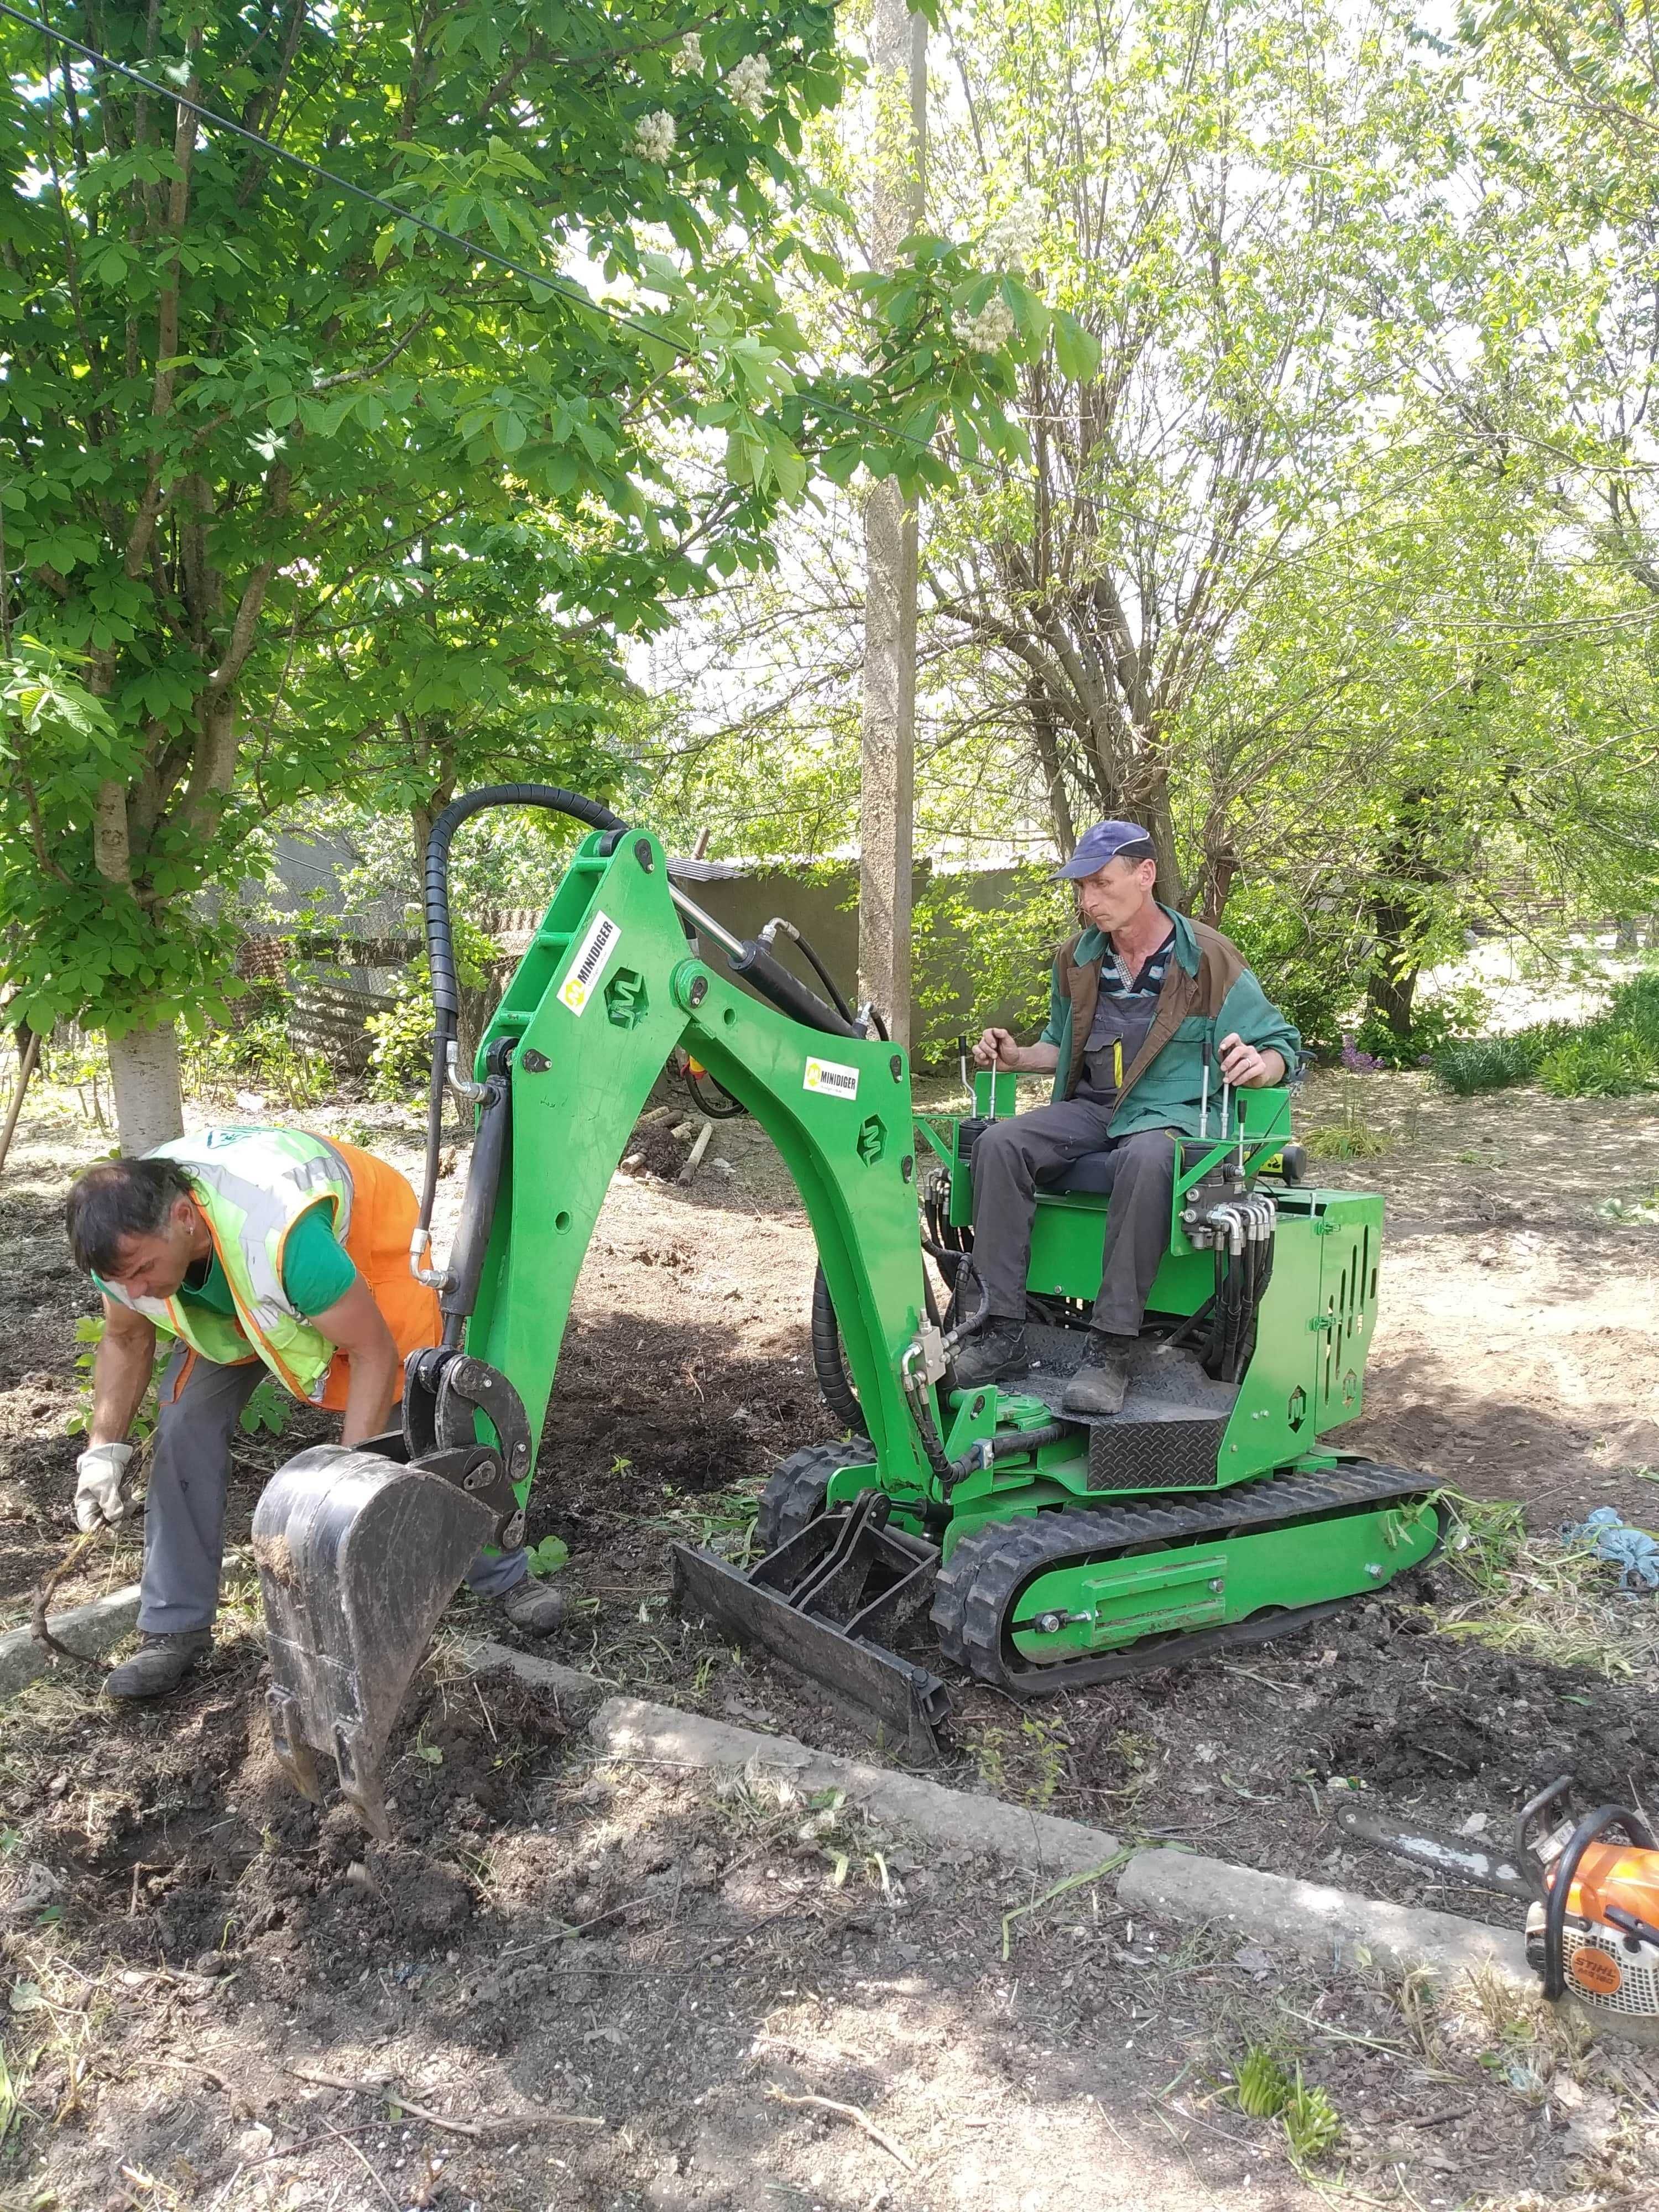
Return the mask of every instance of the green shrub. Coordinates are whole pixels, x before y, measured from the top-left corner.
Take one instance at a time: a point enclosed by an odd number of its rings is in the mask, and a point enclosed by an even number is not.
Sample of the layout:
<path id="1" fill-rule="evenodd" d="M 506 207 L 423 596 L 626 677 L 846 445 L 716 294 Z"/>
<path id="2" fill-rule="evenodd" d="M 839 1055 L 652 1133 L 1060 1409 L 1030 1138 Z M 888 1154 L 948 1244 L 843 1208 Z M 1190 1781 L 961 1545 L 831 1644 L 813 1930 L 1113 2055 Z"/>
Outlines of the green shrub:
<path id="1" fill-rule="evenodd" d="M 916 992 L 926 1027 L 915 1043 L 916 1057 L 929 1066 L 955 1068 L 953 1039 L 960 1032 L 994 1020 L 1022 1035 L 1034 1034 L 1048 1017 L 1052 964 L 1056 946 L 1079 926 L 1067 886 L 1053 883 L 1048 868 L 1021 867 L 1005 897 L 994 908 L 982 905 L 983 881 L 969 873 L 934 874 L 915 906 L 914 919 Z"/>
<path id="2" fill-rule="evenodd" d="M 1334 1053 L 1345 1032 L 1355 1026 L 1364 991 L 1363 976 L 1357 980 L 1350 936 L 1340 917 L 1311 914 L 1271 883 L 1251 882 L 1238 888 L 1228 902 L 1220 926 L 1240 949 L 1270 999 L 1297 1027 L 1306 1049 Z"/>
<path id="3" fill-rule="evenodd" d="M 549 1535 L 527 1550 L 527 1556 L 532 1573 L 544 1578 L 562 1569 L 568 1560 L 568 1547 L 565 1541 L 556 1535 Z"/>
<path id="4" fill-rule="evenodd" d="M 1412 1029 L 1405 1037 L 1398 1036 L 1381 1018 L 1370 1016 L 1361 1025 L 1355 1037 L 1356 1048 L 1394 1068 L 1416 1068 L 1453 1043 L 1474 1038 L 1490 1010 L 1486 994 L 1477 987 L 1468 987 L 1420 1003 L 1414 1008 Z"/>
<path id="5" fill-rule="evenodd" d="M 190 1095 L 221 1103 L 228 1103 L 240 1090 L 264 1091 L 270 1102 L 295 1109 L 313 1104 L 327 1095 L 333 1079 L 325 1059 L 295 1044 L 288 1033 L 286 1002 L 279 994 L 260 994 L 269 1001 L 257 1015 L 237 1030 L 210 1024 L 198 1034 L 180 1038 L 182 1084 Z"/>
<path id="6" fill-rule="evenodd" d="M 389 1009 L 369 1016 L 366 1025 L 372 1040 L 370 1066 L 372 1095 L 381 1101 L 398 1101 L 423 1088 L 428 1081 L 435 1018 L 422 961 L 420 987 L 399 994 Z"/>
<path id="7" fill-rule="evenodd" d="M 1659 972 L 1645 972 L 1613 987 L 1606 1010 L 1584 1023 L 1541 1023 L 1504 1037 L 1451 1041 L 1433 1054 L 1431 1063 L 1437 1076 L 1451 1091 L 1466 1096 L 1535 1079 L 1552 1095 L 1563 1097 L 1630 1096 L 1659 1084 Z"/>
<path id="8" fill-rule="evenodd" d="M 1453 1092 L 1465 1097 L 1533 1080 L 1547 1055 L 1583 1033 L 1565 1022 L 1535 1024 L 1505 1036 L 1450 1041 L 1432 1055 L 1431 1064 L 1437 1077 Z"/>
<path id="9" fill-rule="evenodd" d="M 428 959 L 422 953 L 397 981 L 392 1005 L 384 1012 L 370 1016 L 366 1025 L 373 1042 L 370 1057 L 371 1088 L 375 1098 L 393 1103 L 423 1091 L 428 1083 L 435 1022 Z M 500 948 L 486 932 L 458 914 L 453 919 L 453 945 L 458 981 L 465 988 L 477 990 L 485 983 L 489 963 L 501 958 Z"/>
<path id="10" fill-rule="evenodd" d="M 1651 1087 L 1658 1073 L 1652 1050 L 1628 1031 L 1588 1031 L 1577 1039 L 1557 1047 L 1542 1060 L 1536 1073 L 1542 1087 L 1557 1097 L 1630 1096 Z"/>
<path id="11" fill-rule="evenodd" d="M 85 1435 L 90 1427 L 94 1395 L 94 1376 L 97 1351 L 105 1334 L 106 1322 L 102 1313 L 78 1317 L 73 1333 L 75 1342 L 82 1348 L 75 1354 L 74 1364 L 78 1378 L 76 1405 L 64 1425 L 69 1435 Z M 174 1340 L 162 1335 L 157 1342 L 150 1382 L 128 1426 L 128 1437 L 135 1443 L 142 1443 L 152 1434 L 158 1419 L 158 1393 L 160 1382 L 174 1348 Z"/>
<path id="12" fill-rule="evenodd" d="M 241 1431 L 252 1437 L 262 1433 L 280 1438 L 285 1432 L 295 1402 L 288 1393 L 268 1376 L 260 1379 L 238 1418 Z"/>
<path id="13" fill-rule="evenodd" d="M 1610 1027 L 1630 1035 L 1654 1053 L 1659 1053 L 1659 973 L 1644 973 L 1616 986 L 1612 992 L 1605 1020 Z"/>

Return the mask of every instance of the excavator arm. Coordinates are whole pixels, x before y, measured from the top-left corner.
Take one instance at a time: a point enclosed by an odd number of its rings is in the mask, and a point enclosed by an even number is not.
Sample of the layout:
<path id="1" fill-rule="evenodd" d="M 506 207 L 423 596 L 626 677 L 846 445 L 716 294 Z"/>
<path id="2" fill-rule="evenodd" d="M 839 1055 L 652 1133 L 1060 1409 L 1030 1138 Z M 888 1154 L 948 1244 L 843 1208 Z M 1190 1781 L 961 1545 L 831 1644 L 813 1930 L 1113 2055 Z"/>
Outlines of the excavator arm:
<path id="1" fill-rule="evenodd" d="M 927 1473 L 897 1365 L 925 1318 L 908 1059 L 879 1039 L 830 1032 L 760 1001 L 722 969 L 730 960 L 710 945 L 706 961 L 690 945 L 658 841 L 638 832 L 605 859 L 589 839 L 574 860 L 487 1031 L 480 1059 L 507 1059 L 510 1130 L 474 1308 L 466 1322 L 466 1350 L 513 1381 L 536 1436 L 544 1425 L 571 1298 L 601 1205 L 655 1079 L 675 1046 L 683 1045 L 771 1136 L 798 1188 L 829 1277 L 854 1385 L 884 1466 L 913 1461 L 919 1490 Z M 835 1013 L 797 983 L 802 1011 Z"/>
<path id="2" fill-rule="evenodd" d="M 278 1757 L 305 1794 L 320 1796 L 319 1756 L 335 1760 L 343 1789 L 372 1830 L 388 1832 L 381 1761 L 399 1705 L 438 1620 L 480 1547 L 518 1543 L 540 1447 L 556 1444 L 556 1366 L 575 1285 L 605 1194 L 657 1076 L 676 1045 L 684 1046 L 770 1135 L 801 1194 L 834 1303 L 846 1359 L 890 1498 L 921 1508 L 938 1480 L 941 1358 L 928 1313 L 918 1221 L 909 1067 L 904 1053 L 818 997 L 756 941 L 732 938 L 672 884 L 662 844 L 568 793 L 507 786 L 457 803 L 434 827 L 427 875 L 428 936 L 438 1011 L 426 1186 L 412 1265 L 440 1289 L 444 1338 L 407 1364 L 402 1431 L 355 1449 L 315 1447 L 280 1468 L 258 1504 L 253 1533 L 269 1627 L 270 1722 Z M 599 823 L 581 842 L 486 1032 L 471 1079 L 458 1070 L 447 880 L 448 840 L 480 804 L 549 805 Z M 446 1085 L 471 1098 L 477 1121 L 466 1192 L 447 1267 L 430 1267 L 429 1231 Z"/>

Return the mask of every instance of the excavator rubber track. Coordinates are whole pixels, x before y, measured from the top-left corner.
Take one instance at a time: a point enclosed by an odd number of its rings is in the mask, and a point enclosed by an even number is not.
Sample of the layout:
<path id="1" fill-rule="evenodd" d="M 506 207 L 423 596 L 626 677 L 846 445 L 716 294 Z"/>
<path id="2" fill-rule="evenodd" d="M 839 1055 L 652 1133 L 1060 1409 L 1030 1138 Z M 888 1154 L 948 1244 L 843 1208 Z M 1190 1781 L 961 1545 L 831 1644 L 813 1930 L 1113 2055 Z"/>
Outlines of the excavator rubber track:
<path id="1" fill-rule="evenodd" d="M 1355 1457 L 1317 1473 L 1293 1472 L 1196 1499 L 1072 1509 L 990 1522 L 962 1539 L 939 1574 L 931 1615 L 945 1656 L 1014 1697 L 1032 1698 L 1183 1664 L 1220 1650 L 1284 1637 L 1357 1602 L 1352 1593 L 1310 1604 L 1259 1612 L 1242 1620 L 1191 1631 L 1151 1634 L 1118 1649 L 1035 1663 L 1016 1650 L 1011 1639 L 1022 1596 L 1039 1577 L 1072 1565 L 1101 1565 L 1136 1553 L 1269 1533 L 1287 1524 L 1332 1520 L 1395 1504 L 1420 1505 L 1433 1500 L 1435 1487 L 1421 1473 Z M 1446 1510 L 1437 1504 L 1441 1534 L 1427 1558 L 1437 1552 L 1449 1522 Z"/>

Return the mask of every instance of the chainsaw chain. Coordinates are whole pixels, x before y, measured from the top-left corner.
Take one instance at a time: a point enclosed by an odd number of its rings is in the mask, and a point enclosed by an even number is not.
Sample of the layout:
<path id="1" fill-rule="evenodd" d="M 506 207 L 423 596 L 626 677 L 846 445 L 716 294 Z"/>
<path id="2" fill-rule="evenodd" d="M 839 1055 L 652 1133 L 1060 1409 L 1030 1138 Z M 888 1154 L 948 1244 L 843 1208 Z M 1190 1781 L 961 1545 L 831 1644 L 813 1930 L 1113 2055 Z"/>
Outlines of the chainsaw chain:
<path id="1" fill-rule="evenodd" d="M 1068 1564 L 1096 1564 L 1133 1547 L 1260 1532 L 1288 1521 L 1338 1514 L 1401 1498 L 1422 1498 L 1431 1487 L 1419 1473 L 1356 1459 L 1327 1473 L 1287 1474 L 1190 1502 L 1131 1504 L 1091 1510 L 1069 1509 L 990 1522 L 962 1540 L 939 1573 L 931 1617 L 944 1655 L 977 1676 L 1015 1695 L 1029 1696 L 1183 1662 L 1211 1650 L 1284 1634 L 1354 1601 L 1346 1596 L 1205 1630 L 1156 1634 L 1125 1650 L 1041 1664 L 1020 1661 L 1005 1650 L 1005 1634 L 1021 1593 L 1036 1576 Z"/>

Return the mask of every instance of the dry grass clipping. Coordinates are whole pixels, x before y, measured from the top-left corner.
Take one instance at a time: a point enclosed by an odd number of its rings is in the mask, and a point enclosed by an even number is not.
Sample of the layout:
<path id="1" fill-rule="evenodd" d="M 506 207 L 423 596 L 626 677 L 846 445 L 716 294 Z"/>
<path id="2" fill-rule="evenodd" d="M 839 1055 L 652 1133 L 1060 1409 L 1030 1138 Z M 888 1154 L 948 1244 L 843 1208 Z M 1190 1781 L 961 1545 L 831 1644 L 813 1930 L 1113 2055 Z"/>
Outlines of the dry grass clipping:
<path id="1" fill-rule="evenodd" d="M 1587 1546 L 1564 1545 L 1557 1536 L 1529 1534 L 1519 1504 L 1470 1498 L 1444 1491 L 1439 1499 L 1451 1519 L 1444 1552 L 1447 1564 L 1469 1589 L 1467 1600 L 1434 1616 L 1437 1632 L 1558 1666 L 1590 1670 L 1610 1682 L 1648 1679 L 1659 1664 L 1659 1597 L 1620 1594 L 1617 1569 Z"/>

